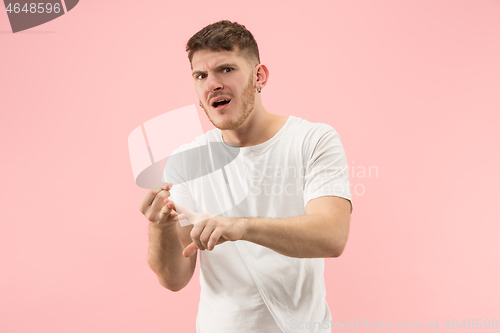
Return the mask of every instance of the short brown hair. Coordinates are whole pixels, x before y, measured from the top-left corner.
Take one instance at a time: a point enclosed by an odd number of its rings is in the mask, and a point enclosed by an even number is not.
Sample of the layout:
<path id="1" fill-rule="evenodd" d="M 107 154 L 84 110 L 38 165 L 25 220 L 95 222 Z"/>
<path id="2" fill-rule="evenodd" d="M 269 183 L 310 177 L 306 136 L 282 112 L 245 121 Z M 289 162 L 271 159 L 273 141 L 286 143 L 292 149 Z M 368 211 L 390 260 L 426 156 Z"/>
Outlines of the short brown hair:
<path id="1" fill-rule="evenodd" d="M 235 45 L 242 54 L 242 55 L 246 57 L 249 63 L 255 62 L 251 65 L 255 65 L 260 63 L 259 50 L 256 42 L 250 31 L 246 29 L 244 25 L 241 25 L 236 22 L 231 22 L 227 20 L 223 20 L 206 26 L 190 38 L 186 46 L 186 52 L 188 52 L 188 57 L 191 64 L 193 56 L 196 51 L 202 50 L 223 51 L 221 50 L 234 51 Z"/>

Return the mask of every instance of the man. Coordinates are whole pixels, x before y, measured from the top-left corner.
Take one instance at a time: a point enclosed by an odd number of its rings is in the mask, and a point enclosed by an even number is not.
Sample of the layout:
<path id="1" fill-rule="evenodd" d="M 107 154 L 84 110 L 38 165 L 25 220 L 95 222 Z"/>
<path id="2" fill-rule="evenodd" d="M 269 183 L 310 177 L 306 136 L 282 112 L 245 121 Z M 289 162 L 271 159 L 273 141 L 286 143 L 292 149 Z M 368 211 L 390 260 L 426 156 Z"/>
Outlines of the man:
<path id="1" fill-rule="evenodd" d="M 340 256 L 347 242 L 352 205 L 346 158 L 338 133 L 329 125 L 309 122 L 295 116 L 283 117 L 267 112 L 262 105 L 261 94 L 269 79 L 269 70 L 260 61 L 257 45 L 252 35 L 243 25 L 222 20 L 204 28 L 188 40 L 187 49 L 196 91 L 202 108 L 216 128 L 174 151 L 179 154 L 206 146 L 210 153 L 197 158 L 182 158 L 165 169 L 163 188 L 147 191 L 139 210 L 150 220 L 150 246 L 147 261 L 164 287 L 177 292 L 188 284 L 193 274 L 199 249 L 201 270 L 200 278 L 201 292 L 196 326 L 198 333 L 229 332 L 331 332 L 331 312 L 325 299 L 324 258 Z M 236 157 L 221 167 L 214 167 L 220 152 L 211 148 L 216 142 Z M 199 166 L 204 160 L 211 170 L 202 177 L 188 177 L 190 170 Z M 181 221 L 189 221 L 188 226 L 181 227 Z"/>

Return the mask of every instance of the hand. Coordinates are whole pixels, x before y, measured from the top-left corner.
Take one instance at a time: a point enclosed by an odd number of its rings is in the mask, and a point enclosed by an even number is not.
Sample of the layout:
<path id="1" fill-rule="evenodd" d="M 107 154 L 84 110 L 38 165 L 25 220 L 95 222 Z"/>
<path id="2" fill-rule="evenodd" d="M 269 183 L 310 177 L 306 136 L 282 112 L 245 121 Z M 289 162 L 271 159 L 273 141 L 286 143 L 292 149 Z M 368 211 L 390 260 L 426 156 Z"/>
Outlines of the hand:
<path id="1" fill-rule="evenodd" d="M 227 241 L 234 241 L 242 239 L 246 231 L 246 219 L 234 218 L 229 218 L 221 216 L 217 216 L 206 213 L 194 213 L 176 203 L 175 204 L 176 211 L 182 214 L 179 219 L 187 219 L 194 225 L 191 231 L 190 235 L 193 242 L 186 247 L 183 252 L 183 256 L 189 257 L 195 254 L 198 249 L 203 250 L 207 249 L 211 252 L 214 248 L 214 247 Z"/>
<path id="2" fill-rule="evenodd" d="M 170 183 L 161 183 L 159 188 L 148 190 L 141 202 L 139 210 L 154 226 L 165 228 L 174 227 L 179 220 L 179 216 L 177 212 L 173 210 L 174 206 L 173 202 L 168 199 L 170 195 L 169 190 L 174 186 Z M 184 216 L 180 216 L 182 219 Z"/>

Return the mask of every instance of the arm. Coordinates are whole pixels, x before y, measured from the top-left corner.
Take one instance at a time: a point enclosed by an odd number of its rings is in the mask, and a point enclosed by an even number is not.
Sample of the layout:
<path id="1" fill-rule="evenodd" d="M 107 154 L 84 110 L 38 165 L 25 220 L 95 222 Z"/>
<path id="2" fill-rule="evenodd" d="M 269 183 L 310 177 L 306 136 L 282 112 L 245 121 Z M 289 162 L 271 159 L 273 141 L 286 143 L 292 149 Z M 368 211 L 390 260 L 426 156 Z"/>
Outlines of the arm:
<path id="1" fill-rule="evenodd" d="M 181 228 L 179 222 L 179 217 L 177 213 L 173 210 L 174 204 L 167 199 L 169 197 L 172 184 L 164 184 L 161 189 L 153 189 L 148 191 L 141 202 L 140 211 L 150 221 L 149 228 L 150 233 L 149 242 L 149 249 L 147 257 L 148 264 L 158 277 L 160 284 L 169 290 L 176 291 L 181 290 L 190 280 L 193 274 L 196 263 L 196 255 L 190 258 L 186 258 L 181 255 L 184 249 L 190 242 L 189 234 L 190 227 Z"/>
<path id="2" fill-rule="evenodd" d="M 312 199 L 306 206 L 306 215 L 289 218 L 279 219 L 259 218 L 247 219 L 246 231 L 242 239 L 267 247 L 283 255 L 301 258 L 312 258 L 337 257 L 341 255 L 347 242 L 350 222 L 350 203 L 347 199 L 331 196 Z"/>
<path id="3" fill-rule="evenodd" d="M 190 235 L 193 242 L 186 247 L 183 253 L 184 256 L 191 256 L 196 253 L 197 249 L 204 250 L 212 250 L 216 245 L 227 241 L 246 240 L 269 248 L 283 255 L 302 258 L 337 257 L 341 255 L 345 247 L 348 237 L 351 205 L 349 200 L 340 197 L 326 196 L 313 199 L 306 205 L 306 215 L 295 217 L 279 219 L 261 218 L 228 218 L 220 216 L 214 216 L 206 218 L 182 208 L 181 212 L 185 214 L 189 220 L 195 223 Z"/>
<path id="4" fill-rule="evenodd" d="M 281 219 L 259 218 L 230 218 L 219 216 L 206 216 L 195 214 L 176 206 L 176 211 L 184 213 L 187 219 L 194 225 L 190 235 L 193 242 L 187 246 L 183 253 L 184 256 L 191 256 L 198 250 L 212 250 L 216 245 L 226 241 L 246 240 L 269 248 L 281 254 L 293 257 L 305 258 L 318 257 L 337 257 L 341 255 L 347 242 L 352 204 L 346 198 L 350 198 L 350 190 L 349 177 L 345 153 L 338 134 L 331 126 L 325 125 L 318 129 L 317 135 L 309 140 L 303 151 L 305 169 L 303 194 L 305 202 L 309 201 L 305 209 L 306 215 Z"/>
<path id="5" fill-rule="evenodd" d="M 162 286 L 172 291 L 179 291 L 187 285 L 192 277 L 195 269 L 197 255 L 187 258 L 182 255 L 184 249 L 190 242 L 189 234 L 191 227 L 187 227 L 181 228 L 178 223 L 168 227 L 162 227 L 150 222 L 150 228 L 149 249 L 147 259 L 148 264 L 158 277 Z"/>

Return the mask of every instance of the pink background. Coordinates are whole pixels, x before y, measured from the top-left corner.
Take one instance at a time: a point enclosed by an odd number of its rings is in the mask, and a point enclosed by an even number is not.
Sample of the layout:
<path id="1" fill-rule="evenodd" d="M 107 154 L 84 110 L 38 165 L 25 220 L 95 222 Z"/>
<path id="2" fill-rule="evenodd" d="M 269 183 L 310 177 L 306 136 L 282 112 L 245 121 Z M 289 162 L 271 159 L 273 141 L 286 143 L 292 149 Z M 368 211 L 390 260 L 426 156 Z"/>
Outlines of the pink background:
<path id="1" fill-rule="evenodd" d="M 162 113 L 197 102 L 184 47 L 189 37 L 206 25 L 225 18 L 246 25 L 254 35 L 261 51 L 261 60 L 270 70 L 270 79 L 262 94 L 264 107 L 272 113 L 328 123 L 339 132 L 349 161 L 354 204 L 349 242 L 341 258 L 325 260 L 327 297 L 335 321 L 422 322 L 426 329 L 429 321 L 439 320 L 439 331 L 455 331 L 443 328 L 446 319 L 500 320 L 499 200 L 500 42 L 500 1 L 428 0 L 389 0 L 337 1 L 252 1 L 245 4 L 233 1 L 92 1 L 81 1 L 72 11 L 52 22 L 12 35 L 5 10 L 0 12 L 0 149 L 2 175 L 0 217 L 0 332 L 194 332 L 199 295 L 198 270 L 188 286 L 176 294 L 163 288 L 147 265 L 148 223 L 138 208 L 145 191 L 134 184 L 126 138 L 135 127 Z M 204 131 L 213 128 L 200 108 Z"/>

